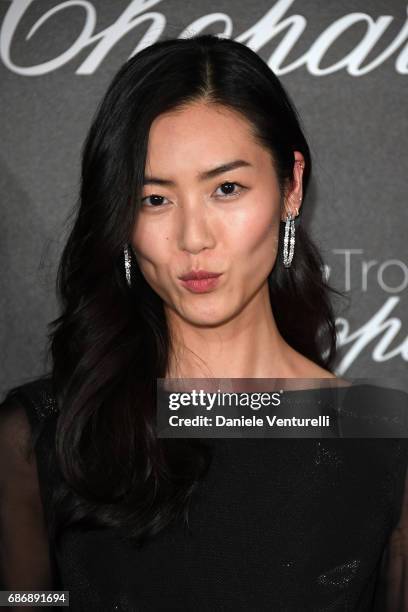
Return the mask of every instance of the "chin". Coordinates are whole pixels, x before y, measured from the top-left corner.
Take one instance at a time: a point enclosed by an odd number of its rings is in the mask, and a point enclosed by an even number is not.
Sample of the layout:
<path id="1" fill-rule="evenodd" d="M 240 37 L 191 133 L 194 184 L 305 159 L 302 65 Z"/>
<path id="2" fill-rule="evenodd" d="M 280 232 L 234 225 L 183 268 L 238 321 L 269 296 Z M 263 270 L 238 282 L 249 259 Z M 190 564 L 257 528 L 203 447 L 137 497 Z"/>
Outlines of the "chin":
<path id="1" fill-rule="evenodd" d="M 198 309 L 193 310 L 195 311 L 189 312 L 184 312 L 183 317 L 188 322 L 192 325 L 203 327 L 216 327 L 221 325 L 227 321 L 231 318 L 232 314 L 224 311 L 214 309 L 210 311 L 201 311 Z"/>

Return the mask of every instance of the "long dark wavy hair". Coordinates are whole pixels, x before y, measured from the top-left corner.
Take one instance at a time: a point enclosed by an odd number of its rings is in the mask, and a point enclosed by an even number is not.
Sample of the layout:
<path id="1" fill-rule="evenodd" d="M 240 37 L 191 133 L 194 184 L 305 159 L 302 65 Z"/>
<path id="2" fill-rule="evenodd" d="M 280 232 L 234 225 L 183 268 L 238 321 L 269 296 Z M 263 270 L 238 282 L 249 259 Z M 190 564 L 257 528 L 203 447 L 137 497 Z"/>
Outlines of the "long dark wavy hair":
<path id="1" fill-rule="evenodd" d="M 207 34 L 184 39 L 165 39 L 144 49 L 119 68 L 98 108 L 83 147 L 80 195 L 72 228 L 58 268 L 57 291 L 61 307 L 60 316 L 50 323 L 49 346 L 52 357 L 52 384 L 59 408 L 55 452 L 64 482 L 55 495 L 56 518 L 54 527 L 56 539 L 63 526 L 75 525 L 118 528 L 139 545 L 177 519 L 187 520 L 193 493 L 211 463 L 210 447 L 199 439 L 159 439 L 155 432 L 156 379 L 165 377 L 172 345 L 162 301 L 145 280 L 132 253 L 132 286 L 128 287 L 124 271 L 123 246 L 129 242 L 140 203 L 150 126 L 158 115 L 201 99 L 238 110 L 249 122 L 257 141 L 272 153 L 282 198 L 293 179 L 295 149 L 304 155 L 303 196 L 306 201 L 312 166 L 311 154 L 300 124 L 298 113 L 276 75 L 258 55 L 239 42 Z M 280 334 L 294 349 L 329 370 L 336 352 L 336 332 L 329 292 L 340 293 L 326 283 L 320 253 L 300 223 L 296 232 L 296 248 L 291 268 L 285 269 L 279 256 L 268 280 L 273 312 Z M 280 223 L 279 252 L 282 247 L 284 224 Z"/>

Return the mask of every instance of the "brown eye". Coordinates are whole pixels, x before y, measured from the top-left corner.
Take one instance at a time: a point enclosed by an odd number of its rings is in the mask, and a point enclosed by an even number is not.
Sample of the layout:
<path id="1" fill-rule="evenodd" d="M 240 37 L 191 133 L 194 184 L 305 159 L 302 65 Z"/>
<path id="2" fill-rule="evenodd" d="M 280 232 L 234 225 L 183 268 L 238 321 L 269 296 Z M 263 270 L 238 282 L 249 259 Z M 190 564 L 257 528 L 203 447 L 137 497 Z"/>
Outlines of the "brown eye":
<path id="1" fill-rule="evenodd" d="M 245 189 L 241 184 L 234 182 L 223 182 L 217 189 L 217 190 L 221 189 L 222 191 L 221 198 L 225 198 L 237 196 Z M 239 189 L 235 189 L 237 186 Z"/>
<path id="2" fill-rule="evenodd" d="M 156 195 L 157 194 L 153 194 L 142 198 L 142 204 L 144 204 L 149 207 L 159 207 L 163 202 L 164 196 Z M 146 203 L 146 201 L 150 201 L 151 202 Z"/>

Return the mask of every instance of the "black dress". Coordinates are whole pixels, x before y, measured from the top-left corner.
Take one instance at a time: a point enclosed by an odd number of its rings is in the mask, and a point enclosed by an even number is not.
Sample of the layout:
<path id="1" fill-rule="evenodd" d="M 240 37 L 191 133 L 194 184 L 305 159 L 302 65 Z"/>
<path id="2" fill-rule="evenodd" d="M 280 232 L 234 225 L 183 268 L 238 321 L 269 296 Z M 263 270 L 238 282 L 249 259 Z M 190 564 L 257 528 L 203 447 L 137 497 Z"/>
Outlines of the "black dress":
<path id="1" fill-rule="evenodd" d="M 0 585 L 4 589 L 34 590 L 57 589 L 70 591 L 70 610 L 76 611 L 189 612 L 265 611 L 292 612 L 408 611 L 408 575 L 405 568 L 408 557 L 408 492 L 404 488 L 408 454 L 406 438 L 350 439 L 285 438 L 273 439 L 211 439 L 213 459 L 210 469 L 197 491 L 190 511 L 189 530 L 180 522 L 164 530 L 139 550 L 119 538 L 114 530 L 90 529 L 84 532 L 71 527 L 63 535 L 61 548 L 55 550 L 47 529 L 51 494 L 57 475 L 54 454 L 55 428 L 58 414 L 48 378 L 43 378 L 22 386 L 0 405 Z M 32 433 L 40 431 L 32 460 L 26 454 Z M 378 388 L 377 396 L 388 405 L 396 391 Z"/>

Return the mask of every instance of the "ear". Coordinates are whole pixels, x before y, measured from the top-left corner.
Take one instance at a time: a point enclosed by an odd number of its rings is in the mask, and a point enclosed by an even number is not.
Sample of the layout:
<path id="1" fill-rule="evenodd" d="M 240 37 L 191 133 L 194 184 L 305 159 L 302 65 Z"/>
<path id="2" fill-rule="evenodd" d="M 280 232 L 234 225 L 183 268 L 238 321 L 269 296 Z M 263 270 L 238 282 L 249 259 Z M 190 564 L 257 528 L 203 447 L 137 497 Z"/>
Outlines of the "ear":
<path id="1" fill-rule="evenodd" d="M 290 188 L 286 193 L 282 220 L 285 221 L 289 212 L 294 217 L 298 215 L 301 207 L 303 195 L 303 174 L 305 163 L 303 155 L 298 151 L 294 151 L 293 180 Z"/>

